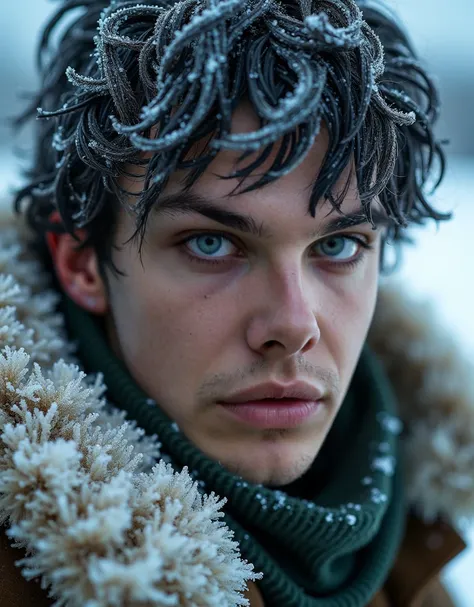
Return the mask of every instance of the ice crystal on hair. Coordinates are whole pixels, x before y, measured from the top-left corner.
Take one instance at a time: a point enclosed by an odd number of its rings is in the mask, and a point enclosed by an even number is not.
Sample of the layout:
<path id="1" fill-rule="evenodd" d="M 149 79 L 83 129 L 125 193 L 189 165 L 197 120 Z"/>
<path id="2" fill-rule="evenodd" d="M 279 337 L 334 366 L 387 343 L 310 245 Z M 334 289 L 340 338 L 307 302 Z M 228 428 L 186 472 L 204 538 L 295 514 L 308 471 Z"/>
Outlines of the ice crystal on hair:
<path id="1" fill-rule="evenodd" d="M 333 0 L 323 3 L 264 0 L 236 0 L 171 2 L 160 0 L 149 5 L 118 2 L 88 10 L 77 17 L 75 31 L 85 32 L 76 45 L 87 44 L 87 53 L 72 54 L 69 37 L 60 38 L 57 53 L 48 53 L 59 18 L 54 20 L 42 44 L 44 71 L 44 95 L 38 97 L 42 118 L 54 118 L 56 129 L 43 130 L 54 150 L 52 165 L 41 172 L 69 232 L 75 227 L 90 227 L 91 240 L 102 238 L 98 225 L 107 205 L 104 190 L 134 210 L 137 236 L 142 244 L 147 220 L 173 170 L 187 169 L 186 186 L 194 184 L 221 150 L 242 151 L 241 161 L 234 175 L 241 182 L 235 193 L 258 188 L 289 173 L 302 162 L 324 123 L 329 127 L 329 150 L 310 196 L 309 211 L 314 218 L 318 202 L 327 198 L 337 210 L 341 202 L 333 190 L 353 153 L 363 209 L 370 221 L 370 203 L 376 196 L 393 221 L 390 231 L 397 236 L 410 220 L 448 218 L 430 207 L 422 186 L 436 171 L 433 160 L 442 159 L 442 150 L 432 137 L 432 126 L 437 114 L 436 91 L 414 56 L 401 31 L 384 25 L 388 18 L 374 8 L 364 10 L 364 17 L 355 0 Z M 260 120 L 260 127 L 250 133 L 231 132 L 232 112 L 246 98 Z M 121 179 L 127 166 L 142 162 L 144 151 L 148 155 L 144 188 L 139 195 L 127 196 Z M 18 197 L 27 200 L 31 194 L 40 214 L 29 214 L 32 221 L 44 219 L 45 194 L 38 191 L 36 178 L 30 188 L 25 188 Z M 390 31 L 402 41 L 385 55 L 382 43 L 366 16 L 371 18 L 379 32 Z M 421 170 L 407 170 L 399 152 L 409 142 L 411 163 Z M 273 146 L 280 148 L 268 170 L 258 172 Z M 85 183 L 87 198 L 78 197 Z M 255 152 L 257 158 L 248 163 L 249 152 Z M 257 174 L 251 186 L 245 178 Z M 37 154 L 44 164 L 48 155 Z"/>
<path id="2" fill-rule="evenodd" d="M 358 47 L 362 42 L 362 29 L 363 25 L 362 14 L 359 8 L 355 5 L 346 3 L 341 0 L 334 0 L 334 5 L 338 7 L 341 13 L 346 15 L 348 25 L 345 27 L 335 27 L 331 22 L 328 16 L 325 12 L 307 16 L 304 21 L 305 25 L 309 30 L 314 39 L 322 41 L 329 46 L 333 46 L 346 49 Z"/>

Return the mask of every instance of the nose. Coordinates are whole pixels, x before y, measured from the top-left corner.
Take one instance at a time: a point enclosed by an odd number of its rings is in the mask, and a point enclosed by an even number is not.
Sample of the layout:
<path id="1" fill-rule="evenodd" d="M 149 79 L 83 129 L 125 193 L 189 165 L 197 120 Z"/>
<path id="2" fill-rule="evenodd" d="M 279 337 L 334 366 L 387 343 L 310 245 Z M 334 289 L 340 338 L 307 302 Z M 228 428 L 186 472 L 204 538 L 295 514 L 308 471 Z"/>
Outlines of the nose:
<path id="1" fill-rule="evenodd" d="M 280 271 L 278 275 L 260 286 L 261 293 L 257 307 L 247 328 L 247 341 L 250 348 L 262 355 L 283 358 L 304 354 L 318 343 L 320 339 L 320 329 L 316 315 L 316 304 L 312 290 L 304 287 L 301 271 Z"/>

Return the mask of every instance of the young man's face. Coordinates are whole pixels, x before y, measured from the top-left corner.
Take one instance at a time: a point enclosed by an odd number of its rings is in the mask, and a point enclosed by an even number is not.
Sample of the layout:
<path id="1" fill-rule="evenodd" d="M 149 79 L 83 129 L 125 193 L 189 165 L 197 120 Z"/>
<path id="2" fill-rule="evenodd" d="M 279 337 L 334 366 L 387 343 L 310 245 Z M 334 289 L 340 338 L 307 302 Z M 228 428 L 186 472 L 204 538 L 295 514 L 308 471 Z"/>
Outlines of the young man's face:
<path id="1" fill-rule="evenodd" d="M 141 261 L 135 244 L 124 244 L 134 231 L 133 219 L 122 212 L 115 241 L 121 248 L 113 253 L 113 261 L 127 276 L 109 276 L 109 306 L 112 342 L 137 382 L 178 425 L 185 435 L 207 455 L 249 481 L 275 486 L 286 484 L 301 476 L 313 462 L 338 412 L 352 376 L 373 315 L 377 291 L 381 230 L 374 231 L 368 223 L 326 233 L 329 222 L 337 218 L 328 205 L 320 206 L 314 220 L 307 211 L 311 187 L 326 151 L 326 137 L 323 131 L 302 164 L 286 176 L 254 192 L 228 197 L 238 182 L 217 177 L 235 171 L 238 154 L 222 151 L 190 191 L 208 206 L 241 215 L 262 233 L 258 234 L 244 232 L 238 224 L 230 227 L 194 211 L 170 210 L 150 215 Z M 297 420 L 274 407 L 290 406 L 280 400 L 256 412 L 259 422 L 242 419 L 222 403 L 244 390 L 270 383 L 286 385 L 302 381 L 320 393 L 320 402 L 307 417 Z M 239 132 L 258 129 L 258 121 L 244 105 L 234 115 L 233 130 Z M 354 179 L 341 208 L 346 214 L 361 209 Z M 182 192 L 182 174 L 174 174 L 164 193 L 164 197 Z M 138 181 L 125 184 L 136 191 L 142 184 Z M 373 250 L 365 250 L 358 240 L 373 246 Z M 349 172 L 341 180 L 341 189 Z M 270 166 L 273 156 L 263 168 Z"/>

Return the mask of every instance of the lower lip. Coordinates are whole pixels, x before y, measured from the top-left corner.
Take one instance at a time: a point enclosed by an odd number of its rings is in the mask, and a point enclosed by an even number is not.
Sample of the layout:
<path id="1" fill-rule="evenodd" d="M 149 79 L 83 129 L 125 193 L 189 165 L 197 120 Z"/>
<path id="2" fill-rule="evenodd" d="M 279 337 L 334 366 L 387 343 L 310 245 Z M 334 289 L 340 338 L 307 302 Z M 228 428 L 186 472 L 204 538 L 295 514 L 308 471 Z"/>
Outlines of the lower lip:
<path id="1" fill-rule="evenodd" d="M 276 400 L 258 401 L 235 404 L 221 404 L 227 411 L 239 419 L 256 427 L 269 429 L 288 428 L 300 425 L 310 418 L 322 405 L 322 401 L 314 401 L 290 400 L 288 399 L 283 402 Z"/>

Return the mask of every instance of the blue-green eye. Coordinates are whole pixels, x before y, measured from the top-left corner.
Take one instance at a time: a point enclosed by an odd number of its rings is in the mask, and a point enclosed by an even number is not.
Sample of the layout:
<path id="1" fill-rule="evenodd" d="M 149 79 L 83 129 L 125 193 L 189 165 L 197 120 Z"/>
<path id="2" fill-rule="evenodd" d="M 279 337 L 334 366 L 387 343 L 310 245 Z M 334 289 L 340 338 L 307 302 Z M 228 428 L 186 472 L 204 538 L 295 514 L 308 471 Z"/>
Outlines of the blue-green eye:
<path id="1" fill-rule="evenodd" d="M 346 261 L 356 256 L 362 243 L 354 238 L 346 236 L 332 236 L 315 245 L 315 247 L 322 256 L 339 261 Z"/>
<path id="2" fill-rule="evenodd" d="M 182 243 L 188 250 L 188 257 L 193 261 L 216 264 L 225 262 L 226 258 L 238 256 L 239 247 L 234 244 L 231 239 L 220 233 L 209 232 L 197 234 L 188 238 Z M 371 245 L 361 238 L 350 235 L 335 235 L 326 238 L 312 246 L 318 258 L 332 262 L 340 267 L 354 264 L 364 258 L 361 249 L 372 249 Z"/>
<path id="3" fill-rule="evenodd" d="M 230 241 L 230 240 L 218 234 L 208 233 L 210 234 L 204 234 L 192 237 L 186 242 L 187 245 L 194 254 L 200 256 L 206 256 L 214 258 L 224 257 L 232 252 L 234 246 Z M 220 252 L 222 255 L 215 255 Z"/>

